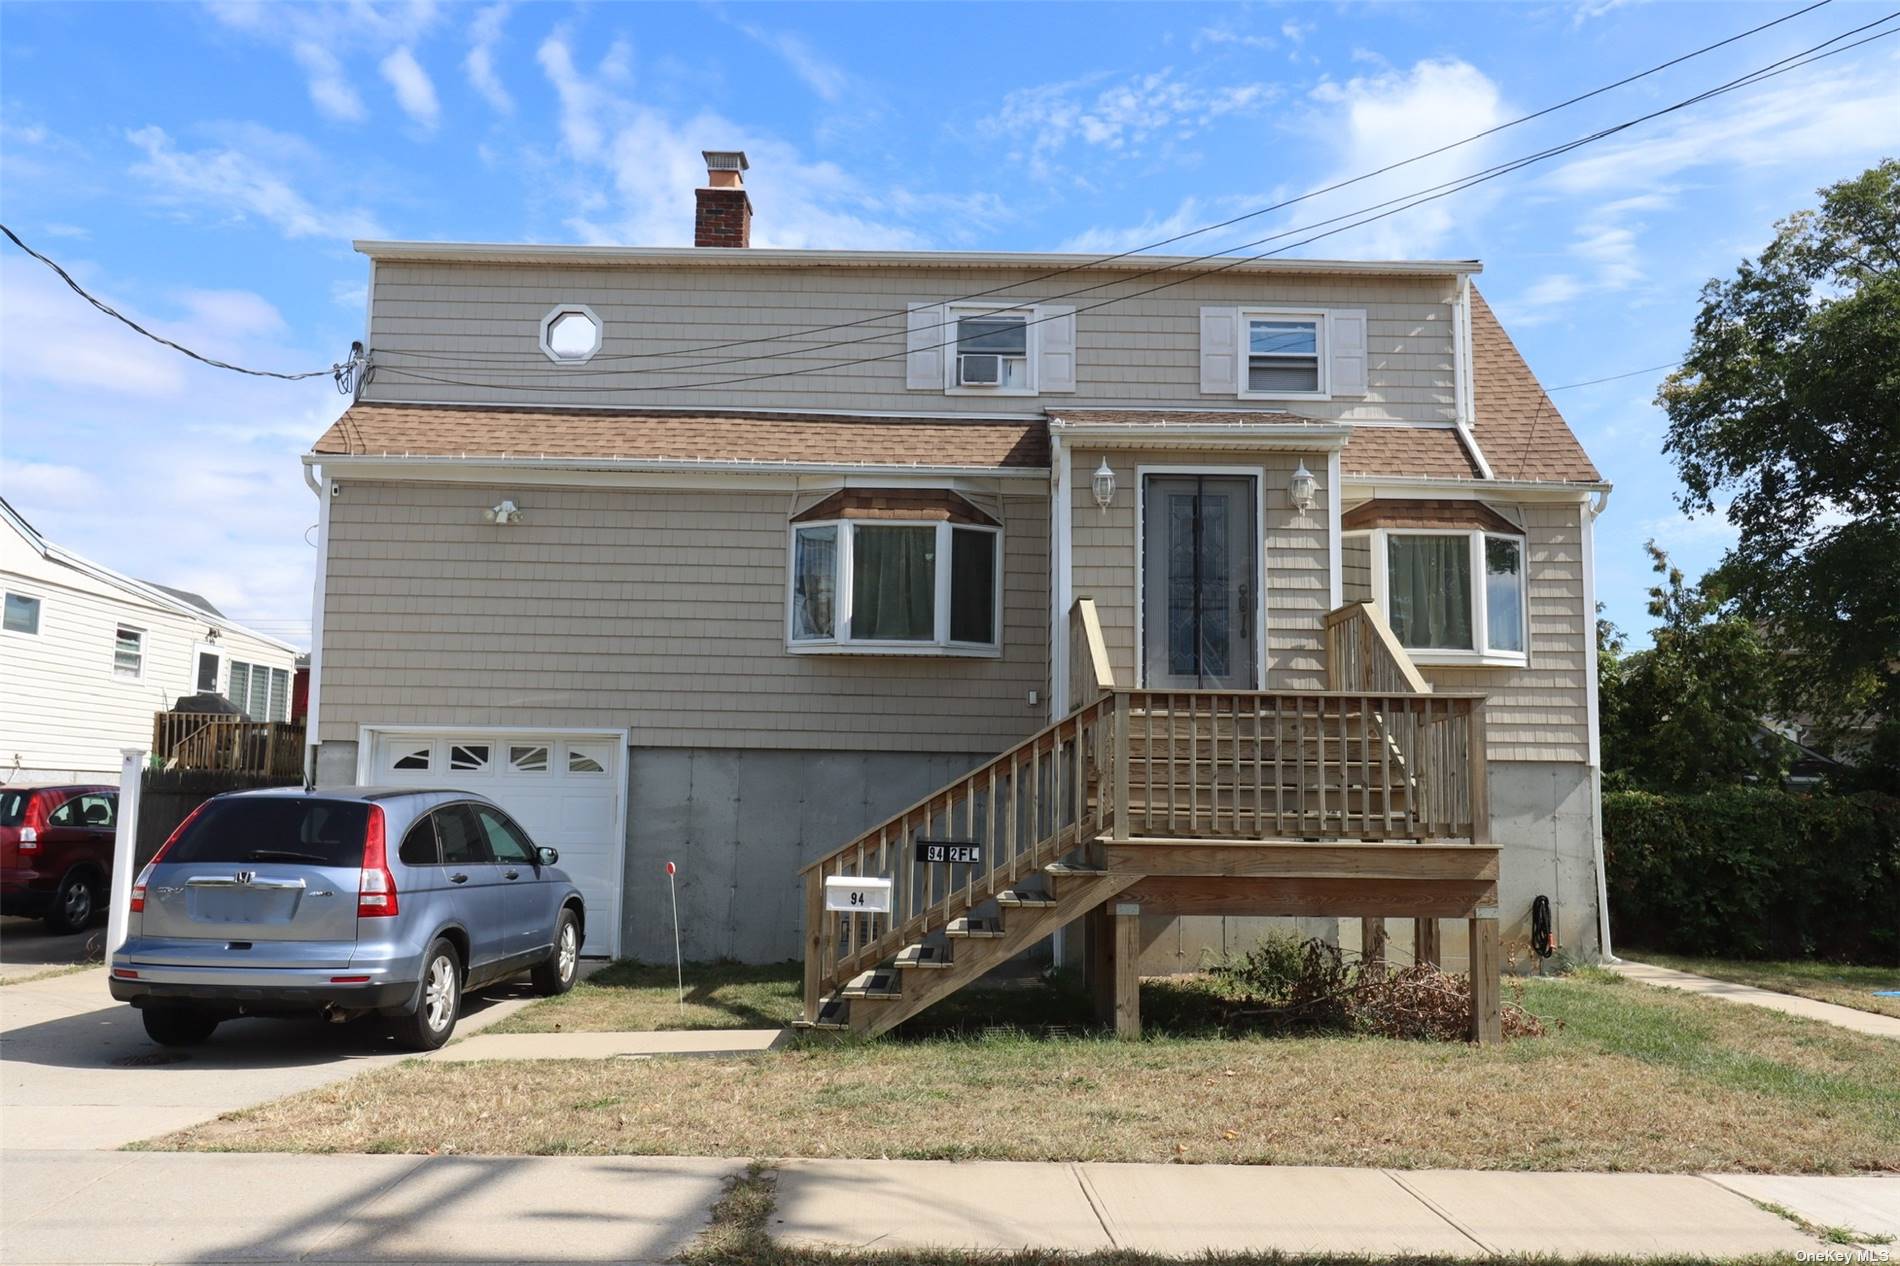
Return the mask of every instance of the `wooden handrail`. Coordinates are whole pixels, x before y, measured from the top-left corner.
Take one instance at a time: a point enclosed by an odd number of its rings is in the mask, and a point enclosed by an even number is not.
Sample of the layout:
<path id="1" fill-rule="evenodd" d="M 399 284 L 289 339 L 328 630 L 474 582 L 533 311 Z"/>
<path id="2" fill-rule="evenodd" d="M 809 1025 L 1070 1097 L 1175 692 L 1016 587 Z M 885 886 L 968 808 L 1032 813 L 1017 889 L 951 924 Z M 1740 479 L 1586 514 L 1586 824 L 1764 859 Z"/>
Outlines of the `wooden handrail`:
<path id="1" fill-rule="evenodd" d="M 161 712 L 154 714 L 152 754 L 162 767 L 176 769 L 210 769 L 263 774 L 293 779 L 301 776 L 305 726 L 282 722 L 253 722 L 238 714 Z"/>
<path id="2" fill-rule="evenodd" d="M 1094 702 L 1115 687 L 1113 671 L 1095 602 L 1090 597 L 1080 597 L 1073 603 L 1070 614 L 1069 691 L 1069 709 L 1073 710 Z"/>
<path id="3" fill-rule="evenodd" d="M 1329 612 L 1324 620 L 1327 649 L 1328 688 L 1332 690 L 1427 693 L 1433 690 L 1396 638 L 1378 607 L 1370 602 L 1353 602 Z"/>

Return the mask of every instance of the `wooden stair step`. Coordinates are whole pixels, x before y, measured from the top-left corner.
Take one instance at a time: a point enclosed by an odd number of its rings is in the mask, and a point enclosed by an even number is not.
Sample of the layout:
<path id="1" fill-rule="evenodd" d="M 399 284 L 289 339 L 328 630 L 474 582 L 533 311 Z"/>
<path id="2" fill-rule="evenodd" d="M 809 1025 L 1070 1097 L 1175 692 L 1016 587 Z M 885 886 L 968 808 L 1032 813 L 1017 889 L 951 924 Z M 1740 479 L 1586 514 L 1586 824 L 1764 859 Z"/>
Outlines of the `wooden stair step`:
<path id="1" fill-rule="evenodd" d="M 916 944 L 905 948 L 894 958 L 895 966 L 901 969 L 949 969 L 953 964 L 947 946 L 935 944 Z"/>
<path id="2" fill-rule="evenodd" d="M 1005 933 L 1000 919 L 980 916 L 965 916 L 951 920 L 945 930 L 945 936 L 953 938 L 1001 938 Z"/>
<path id="3" fill-rule="evenodd" d="M 845 1030 L 849 1029 L 849 1002 L 842 997 L 835 995 L 823 1000 L 816 1019 L 809 1021 L 799 1018 L 792 1023 L 795 1030 Z"/>
<path id="4" fill-rule="evenodd" d="M 839 992 L 843 998 L 882 999 L 901 997 L 901 974 L 891 968 L 877 968 L 860 974 L 844 986 Z"/>
<path id="5" fill-rule="evenodd" d="M 1030 889 L 1011 889 L 997 894 L 995 899 L 1000 908 L 1049 908 L 1058 904 L 1057 899 L 1046 893 Z"/>

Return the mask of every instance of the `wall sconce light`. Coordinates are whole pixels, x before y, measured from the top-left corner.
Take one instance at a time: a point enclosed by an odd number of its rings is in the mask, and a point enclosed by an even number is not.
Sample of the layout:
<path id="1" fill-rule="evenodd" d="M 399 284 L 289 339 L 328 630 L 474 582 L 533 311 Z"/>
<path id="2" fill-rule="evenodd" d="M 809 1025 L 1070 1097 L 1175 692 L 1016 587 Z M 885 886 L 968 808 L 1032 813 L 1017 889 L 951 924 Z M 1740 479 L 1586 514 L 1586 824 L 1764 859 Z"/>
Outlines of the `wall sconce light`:
<path id="1" fill-rule="evenodd" d="M 1115 475 L 1104 457 L 1100 465 L 1094 474 L 1092 483 L 1094 498 L 1104 514 L 1112 502 L 1116 489 Z"/>
<path id="2" fill-rule="evenodd" d="M 519 523 L 522 519 L 522 513 L 512 500 L 505 500 L 483 513 L 485 520 L 500 526 L 505 526 Z"/>
<path id="3" fill-rule="evenodd" d="M 1302 512 L 1309 511 L 1313 508 L 1316 500 L 1317 481 L 1301 459 L 1291 479 L 1289 492 L 1294 506 Z"/>

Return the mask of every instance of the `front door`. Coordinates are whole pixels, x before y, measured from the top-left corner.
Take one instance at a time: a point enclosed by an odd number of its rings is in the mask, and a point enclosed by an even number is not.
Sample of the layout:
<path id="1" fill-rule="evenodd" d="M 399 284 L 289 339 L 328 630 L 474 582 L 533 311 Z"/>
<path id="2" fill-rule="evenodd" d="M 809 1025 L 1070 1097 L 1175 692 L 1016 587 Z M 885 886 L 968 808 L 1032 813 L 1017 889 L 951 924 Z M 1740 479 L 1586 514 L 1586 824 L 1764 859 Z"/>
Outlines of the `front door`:
<path id="1" fill-rule="evenodd" d="M 1257 609 L 1260 597 L 1256 478 L 1251 475 L 1147 475 L 1144 491 L 1142 633 L 1143 685 L 1154 688 L 1256 689 Z"/>

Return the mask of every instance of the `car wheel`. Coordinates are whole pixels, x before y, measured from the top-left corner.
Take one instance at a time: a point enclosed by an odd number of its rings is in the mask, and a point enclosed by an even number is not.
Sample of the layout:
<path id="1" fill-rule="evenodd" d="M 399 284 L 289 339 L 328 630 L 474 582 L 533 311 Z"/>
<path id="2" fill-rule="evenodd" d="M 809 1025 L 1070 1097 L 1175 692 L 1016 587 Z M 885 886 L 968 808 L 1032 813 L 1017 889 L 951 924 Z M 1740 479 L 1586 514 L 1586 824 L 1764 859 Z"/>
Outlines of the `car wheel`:
<path id="1" fill-rule="evenodd" d="M 146 1032 L 153 1041 L 166 1046 L 188 1046 L 200 1044 L 208 1039 L 221 1021 L 221 1017 L 211 1012 L 189 1007 L 141 1007 L 141 1015 Z"/>
<path id="2" fill-rule="evenodd" d="M 446 939 L 436 939 L 426 954 L 414 1004 L 409 1011 L 396 1019 L 393 1026 L 398 1041 L 409 1049 L 423 1051 L 436 1049 L 446 1043 L 454 1030 L 461 999 L 462 973 L 460 959 L 454 947 Z"/>
<path id="3" fill-rule="evenodd" d="M 554 947 L 548 959 L 531 972 L 531 983 L 536 992 L 545 996 L 556 996 L 568 992 L 577 980 L 580 939 L 578 923 L 572 910 L 563 908 L 557 923 Z"/>
<path id="4" fill-rule="evenodd" d="M 91 921 L 98 907 L 96 880 L 86 873 L 76 872 L 65 876 L 44 919 L 52 933 L 63 935 L 76 933 L 85 929 Z"/>

